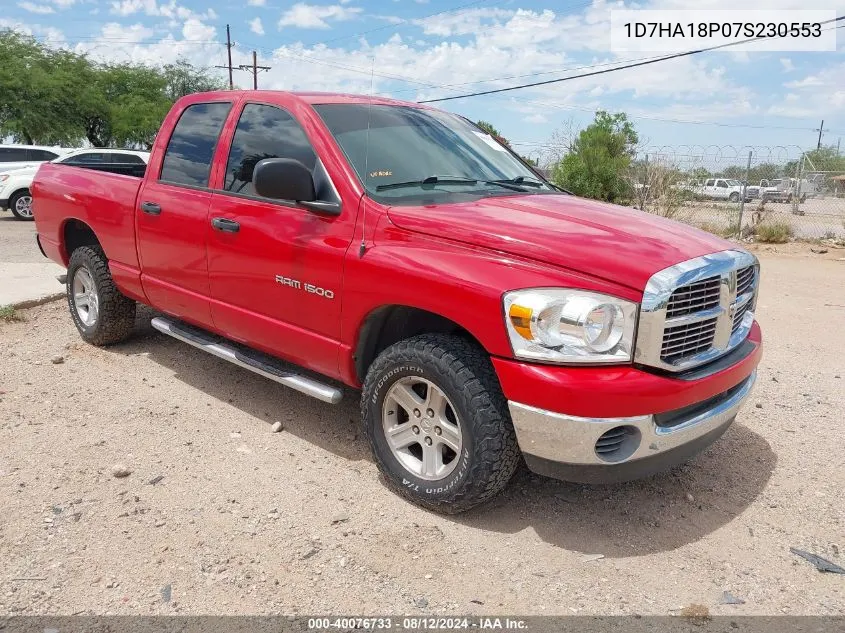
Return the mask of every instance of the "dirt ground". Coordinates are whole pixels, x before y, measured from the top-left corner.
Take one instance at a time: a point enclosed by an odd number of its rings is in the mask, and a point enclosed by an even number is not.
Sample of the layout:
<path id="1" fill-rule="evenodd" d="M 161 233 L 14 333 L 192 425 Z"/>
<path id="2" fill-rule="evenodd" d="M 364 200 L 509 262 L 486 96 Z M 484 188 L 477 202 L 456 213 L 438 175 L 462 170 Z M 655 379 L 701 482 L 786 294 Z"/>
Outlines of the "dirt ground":
<path id="1" fill-rule="evenodd" d="M 100 350 L 80 342 L 62 301 L 24 311 L 25 323 L 0 323 L 0 613 L 123 614 L 670 614 L 689 604 L 704 604 L 712 614 L 845 614 L 845 576 L 820 572 L 788 550 L 797 546 L 845 567 L 845 442 L 845 249 L 817 255 L 801 244 L 757 249 L 764 269 L 758 313 L 767 346 L 755 392 L 728 434 L 694 461 L 674 472 L 623 485 L 589 487 L 540 478 L 521 470 L 505 494 L 488 505 L 456 518 L 424 512 L 394 496 L 381 484 L 358 427 L 354 392 L 338 406 L 325 405 L 156 333 L 140 318 L 138 336 L 119 346 Z M 121 479 L 112 475 L 114 464 L 124 464 L 132 473 Z M 725 590 L 744 604 L 722 605 Z M 276 420 L 285 424 L 281 434 L 269 430 Z"/>

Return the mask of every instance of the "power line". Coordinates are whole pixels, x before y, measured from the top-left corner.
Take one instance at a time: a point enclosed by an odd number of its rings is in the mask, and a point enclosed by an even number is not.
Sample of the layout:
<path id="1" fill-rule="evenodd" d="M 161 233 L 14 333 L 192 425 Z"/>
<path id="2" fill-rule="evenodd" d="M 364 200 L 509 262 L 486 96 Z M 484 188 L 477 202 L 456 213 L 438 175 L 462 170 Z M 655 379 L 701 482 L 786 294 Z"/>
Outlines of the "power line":
<path id="1" fill-rule="evenodd" d="M 677 53 L 670 55 L 607 69 L 560 78 L 477 92 L 460 95 L 418 101 L 420 103 L 433 103 L 498 93 L 545 85 L 605 74 L 653 64 L 735 46 L 768 38 L 762 36 L 719 45 Z M 825 24 L 845 20 L 845 15 L 820 23 Z"/>

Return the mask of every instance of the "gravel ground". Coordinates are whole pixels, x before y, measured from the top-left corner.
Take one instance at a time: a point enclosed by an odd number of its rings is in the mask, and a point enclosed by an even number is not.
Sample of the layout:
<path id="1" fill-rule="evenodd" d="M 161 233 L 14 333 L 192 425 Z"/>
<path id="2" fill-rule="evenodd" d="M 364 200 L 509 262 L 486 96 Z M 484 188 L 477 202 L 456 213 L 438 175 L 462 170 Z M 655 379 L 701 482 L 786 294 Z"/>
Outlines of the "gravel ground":
<path id="1" fill-rule="evenodd" d="M 691 604 L 705 605 L 712 614 L 845 614 L 845 576 L 820 572 L 788 550 L 797 546 L 845 566 L 845 463 L 842 450 L 845 370 L 845 249 L 812 256 L 807 245 L 759 249 L 764 274 L 758 312 L 768 345 L 751 402 L 726 435 L 691 464 L 644 481 L 604 487 L 577 486 L 520 473 L 504 495 L 488 505 L 458 517 L 440 517 L 403 502 L 382 486 L 358 427 L 354 392 L 336 407 L 322 404 L 151 331 L 146 318 L 139 319 L 138 335 L 125 344 L 102 350 L 80 342 L 62 301 L 24 311 L 25 323 L 0 323 L 0 561 L 0 613 L 307 614 L 669 614 Z M 724 590 L 745 603 L 722 605 Z M 277 420 L 285 426 L 279 434 L 270 431 Z M 113 476 L 118 463 L 130 474 Z"/>

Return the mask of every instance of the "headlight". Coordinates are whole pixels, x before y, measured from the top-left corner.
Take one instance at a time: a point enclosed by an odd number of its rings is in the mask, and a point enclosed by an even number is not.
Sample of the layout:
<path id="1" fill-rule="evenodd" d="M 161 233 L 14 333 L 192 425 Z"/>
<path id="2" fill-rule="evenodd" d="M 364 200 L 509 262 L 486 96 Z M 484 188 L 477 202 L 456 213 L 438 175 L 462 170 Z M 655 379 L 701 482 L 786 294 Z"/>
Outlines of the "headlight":
<path id="1" fill-rule="evenodd" d="M 556 363 L 622 363 L 631 361 L 638 304 L 622 299 L 598 293 L 570 289 L 539 288 L 507 292 L 503 297 L 506 326 L 515 356 L 519 358 Z"/>

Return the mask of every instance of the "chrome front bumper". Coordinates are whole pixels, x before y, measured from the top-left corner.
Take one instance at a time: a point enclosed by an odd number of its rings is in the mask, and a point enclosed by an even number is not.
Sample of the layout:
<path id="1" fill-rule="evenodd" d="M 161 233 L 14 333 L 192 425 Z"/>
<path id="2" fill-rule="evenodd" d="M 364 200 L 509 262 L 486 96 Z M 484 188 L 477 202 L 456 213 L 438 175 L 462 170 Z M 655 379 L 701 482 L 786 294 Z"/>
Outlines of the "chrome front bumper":
<path id="1" fill-rule="evenodd" d="M 707 401 L 665 414 L 615 418 L 587 418 L 556 413 L 510 401 L 509 407 L 519 444 L 528 465 L 535 472 L 570 481 L 599 482 L 623 481 L 649 475 L 687 460 L 713 442 L 726 430 L 749 395 L 756 379 L 756 369 L 750 376 L 729 391 Z"/>

